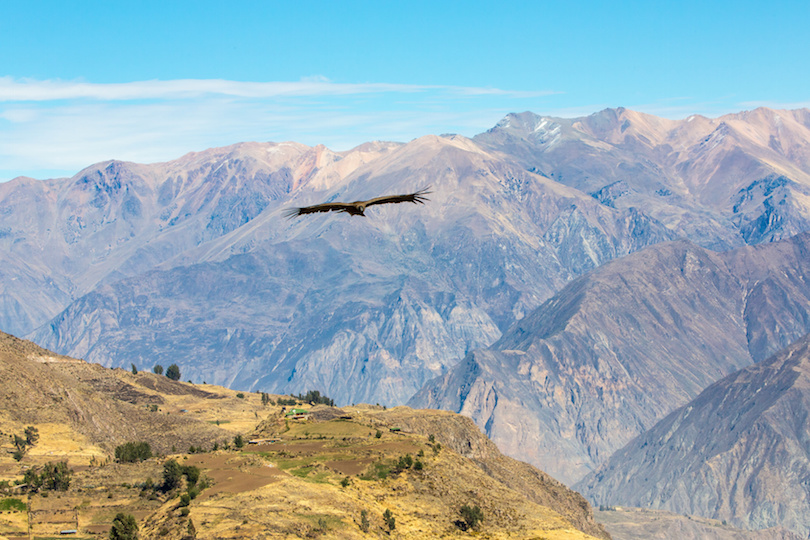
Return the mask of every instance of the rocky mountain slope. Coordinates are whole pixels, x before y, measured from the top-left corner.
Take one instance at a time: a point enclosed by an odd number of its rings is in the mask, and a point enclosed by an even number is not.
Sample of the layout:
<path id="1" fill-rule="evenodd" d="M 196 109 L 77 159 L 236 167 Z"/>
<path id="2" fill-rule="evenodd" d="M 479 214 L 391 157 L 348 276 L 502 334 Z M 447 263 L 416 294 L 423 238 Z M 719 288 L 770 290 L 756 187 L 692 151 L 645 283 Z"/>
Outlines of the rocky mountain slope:
<path id="1" fill-rule="evenodd" d="M 372 208 L 365 219 L 344 215 L 317 215 L 291 220 L 283 219 L 279 200 L 240 227 L 212 240 L 199 239 L 180 254 L 163 253 L 161 264 L 131 276 L 108 277 L 30 336 L 43 346 L 103 364 L 149 367 L 150 363 L 176 361 L 193 380 L 278 392 L 321 389 L 342 403 L 363 402 L 403 403 L 429 379 L 445 372 L 469 350 L 490 344 L 509 326 L 573 276 L 613 258 L 670 237 L 669 232 L 637 211 L 619 211 L 602 205 L 589 196 L 523 170 L 461 138 L 426 137 L 393 149 L 353 171 L 342 184 L 325 193 L 301 187 L 285 203 L 303 205 L 323 199 L 354 200 L 430 186 L 430 202 L 422 207 L 408 204 Z M 180 242 L 168 222 L 158 238 L 145 244 L 151 254 L 162 244 Z M 175 225 L 198 234 L 195 226 Z"/>
<path id="2" fill-rule="evenodd" d="M 810 533 L 810 493 L 807 488 L 810 475 L 810 432 L 807 425 L 810 412 L 810 336 L 806 336 L 795 344 L 768 359 L 730 375 L 708 387 L 692 401 L 668 415 L 651 429 L 618 451 L 599 469 L 582 480 L 577 487 L 591 499 L 602 504 L 624 504 L 657 508 L 720 519 L 745 528 L 784 527 L 805 538 Z"/>
<path id="3" fill-rule="evenodd" d="M 810 332 L 810 233 L 782 241 L 717 254 L 683 240 L 656 245 L 606 265 L 574 281 L 532 313 L 513 326 L 490 348 L 473 351 L 445 375 L 429 383 L 410 401 L 411 406 L 442 408 L 470 416 L 506 454 L 522 457 L 565 482 L 574 482 L 604 462 L 611 454 L 718 379 L 763 358 Z"/>

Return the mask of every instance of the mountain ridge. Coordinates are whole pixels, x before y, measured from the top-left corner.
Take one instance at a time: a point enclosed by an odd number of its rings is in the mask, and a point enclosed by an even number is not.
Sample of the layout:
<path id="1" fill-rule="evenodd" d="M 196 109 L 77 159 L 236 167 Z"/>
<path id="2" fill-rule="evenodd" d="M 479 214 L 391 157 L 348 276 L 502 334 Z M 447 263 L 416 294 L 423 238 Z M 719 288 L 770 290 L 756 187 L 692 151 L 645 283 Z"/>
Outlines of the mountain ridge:
<path id="1" fill-rule="evenodd" d="M 699 394 L 710 383 L 767 356 L 810 331 L 808 278 L 810 233 L 790 239 L 719 254 L 685 241 L 658 244 L 607 264 L 571 282 L 556 295 L 505 332 L 490 348 L 472 352 L 446 374 L 428 383 L 409 401 L 410 406 L 448 409 L 470 416 L 508 455 L 521 455 L 563 481 L 573 482 L 674 409 Z"/>
<path id="2" fill-rule="evenodd" d="M 810 334 L 771 357 L 726 377 L 708 387 L 689 403 L 669 414 L 656 425 L 613 455 L 603 466 L 576 485 L 594 501 L 637 501 L 640 505 L 713 517 L 747 528 L 760 528 L 780 525 L 803 536 L 810 534 L 810 522 L 807 518 L 810 503 L 805 482 L 810 468 L 806 450 L 808 444 L 807 421 L 810 412 L 809 384 L 810 366 Z"/>

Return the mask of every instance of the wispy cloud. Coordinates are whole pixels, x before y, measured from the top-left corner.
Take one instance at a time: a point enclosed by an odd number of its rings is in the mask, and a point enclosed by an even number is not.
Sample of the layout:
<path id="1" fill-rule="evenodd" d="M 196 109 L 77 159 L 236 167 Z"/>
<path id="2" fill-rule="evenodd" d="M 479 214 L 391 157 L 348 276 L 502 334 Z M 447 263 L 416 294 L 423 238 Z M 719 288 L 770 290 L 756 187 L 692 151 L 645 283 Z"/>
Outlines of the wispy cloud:
<path id="1" fill-rule="evenodd" d="M 555 91 L 516 91 L 488 88 L 371 83 L 357 84 L 335 83 L 317 75 L 296 82 L 244 82 L 221 80 L 144 81 L 118 84 L 104 84 L 76 81 L 43 81 L 0 78 L 0 180 L 23 174 L 42 178 L 40 171 L 61 171 L 60 175 L 69 175 L 95 162 L 111 159 L 150 162 L 170 160 L 190 151 L 248 141 L 274 141 L 293 140 L 311 145 L 324 144 L 338 151 L 372 140 L 406 141 L 425 134 L 453 132 L 471 135 L 489 128 L 510 111 L 536 109 Z"/>
<path id="2" fill-rule="evenodd" d="M 74 81 L 48 80 L 44 81 L 0 77 L 0 101 L 43 101 L 89 99 L 112 101 L 129 100 L 182 99 L 207 96 L 225 96 L 243 98 L 263 98 L 313 96 L 346 96 L 350 95 L 433 92 L 437 91 L 468 96 L 492 95 L 521 98 L 546 96 L 556 93 L 552 91 L 518 91 L 489 88 L 373 83 L 354 84 L 333 82 L 323 77 L 313 76 L 294 82 L 245 82 L 211 79 L 152 80 L 123 83 L 93 83 Z"/>

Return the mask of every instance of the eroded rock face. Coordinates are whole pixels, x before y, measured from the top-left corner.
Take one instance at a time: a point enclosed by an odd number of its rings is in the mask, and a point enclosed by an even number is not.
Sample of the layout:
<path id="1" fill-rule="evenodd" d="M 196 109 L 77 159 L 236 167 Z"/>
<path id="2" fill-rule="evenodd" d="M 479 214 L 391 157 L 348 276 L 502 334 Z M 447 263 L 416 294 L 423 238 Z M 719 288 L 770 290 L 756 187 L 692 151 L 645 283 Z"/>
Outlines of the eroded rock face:
<path id="1" fill-rule="evenodd" d="M 428 380 L 444 373 L 469 351 L 489 345 L 507 328 L 575 275 L 630 252 L 672 236 L 666 228 L 638 211 L 612 209 L 584 194 L 527 171 L 461 137 L 424 137 L 406 145 L 383 147 L 354 161 L 354 168 L 338 168 L 361 150 L 351 151 L 318 169 L 305 167 L 319 150 L 300 146 L 262 145 L 216 153 L 214 162 L 202 156 L 140 170 L 143 185 L 159 184 L 140 206 L 140 219 L 151 225 L 110 252 L 94 264 L 81 260 L 80 279 L 98 279 L 64 310 L 30 336 L 53 349 L 108 365 L 178 364 L 185 376 L 194 380 L 283 393 L 319 389 L 343 404 L 355 402 L 403 403 Z M 326 200 L 358 200 L 385 193 L 407 192 L 428 185 L 432 191 L 428 205 L 406 204 L 372 207 L 364 218 L 341 215 L 316 215 L 294 220 L 282 219 L 283 208 Z M 126 189 L 126 165 L 116 167 L 117 193 Z M 91 247 L 91 241 L 80 235 L 75 246 Z M 290 154 L 268 162 L 261 155 Z M 167 171 L 174 171 L 168 180 L 157 181 Z M 236 199 L 248 206 L 230 208 Z"/>
<path id="2" fill-rule="evenodd" d="M 504 333 L 501 339 L 488 349 L 473 351 L 447 374 L 427 384 L 410 402 L 411 406 L 443 408 L 470 416 L 507 454 L 524 458 L 565 482 L 574 482 L 604 462 L 611 454 L 677 407 L 683 405 L 713 381 L 761 359 L 763 352 L 795 340 L 810 330 L 810 235 L 804 234 L 790 240 L 718 254 L 684 241 L 657 245 L 606 265 L 566 286 L 563 290 Z"/>
<path id="3" fill-rule="evenodd" d="M 708 516 L 751 529 L 782 526 L 804 537 L 810 534 L 810 498 L 807 487 L 810 471 L 808 418 L 810 414 L 810 337 L 806 336 L 790 347 L 768 359 L 730 375 L 710 386 L 692 401 L 668 415 L 651 429 L 614 454 L 604 465 L 577 484 L 577 488 L 598 504 L 622 504 L 660 508 L 674 512 Z"/>

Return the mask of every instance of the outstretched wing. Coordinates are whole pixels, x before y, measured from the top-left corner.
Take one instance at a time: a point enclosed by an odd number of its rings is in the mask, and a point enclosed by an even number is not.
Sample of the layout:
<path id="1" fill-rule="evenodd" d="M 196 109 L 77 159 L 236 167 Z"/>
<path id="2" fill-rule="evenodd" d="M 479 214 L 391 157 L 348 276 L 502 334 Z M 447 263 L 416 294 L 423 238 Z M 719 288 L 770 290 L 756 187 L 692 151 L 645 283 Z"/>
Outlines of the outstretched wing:
<path id="1" fill-rule="evenodd" d="M 430 200 L 424 196 L 431 193 L 428 187 L 413 193 L 409 194 L 385 196 L 374 198 L 367 201 L 361 201 L 364 205 L 366 207 L 379 204 L 396 203 L 408 202 L 415 203 L 424 204 L 425 201 Z"/>
<path id="2" fill-rule="evenodd" d="M 342 211 L 347 212 L 352 205 L 344 203 L 326 203 L 306 207 L 296 208 L 291 208 L 284 211 L 283 215 L 287 218 L 292 218 L 307 214 L 335 211 Z"/>

